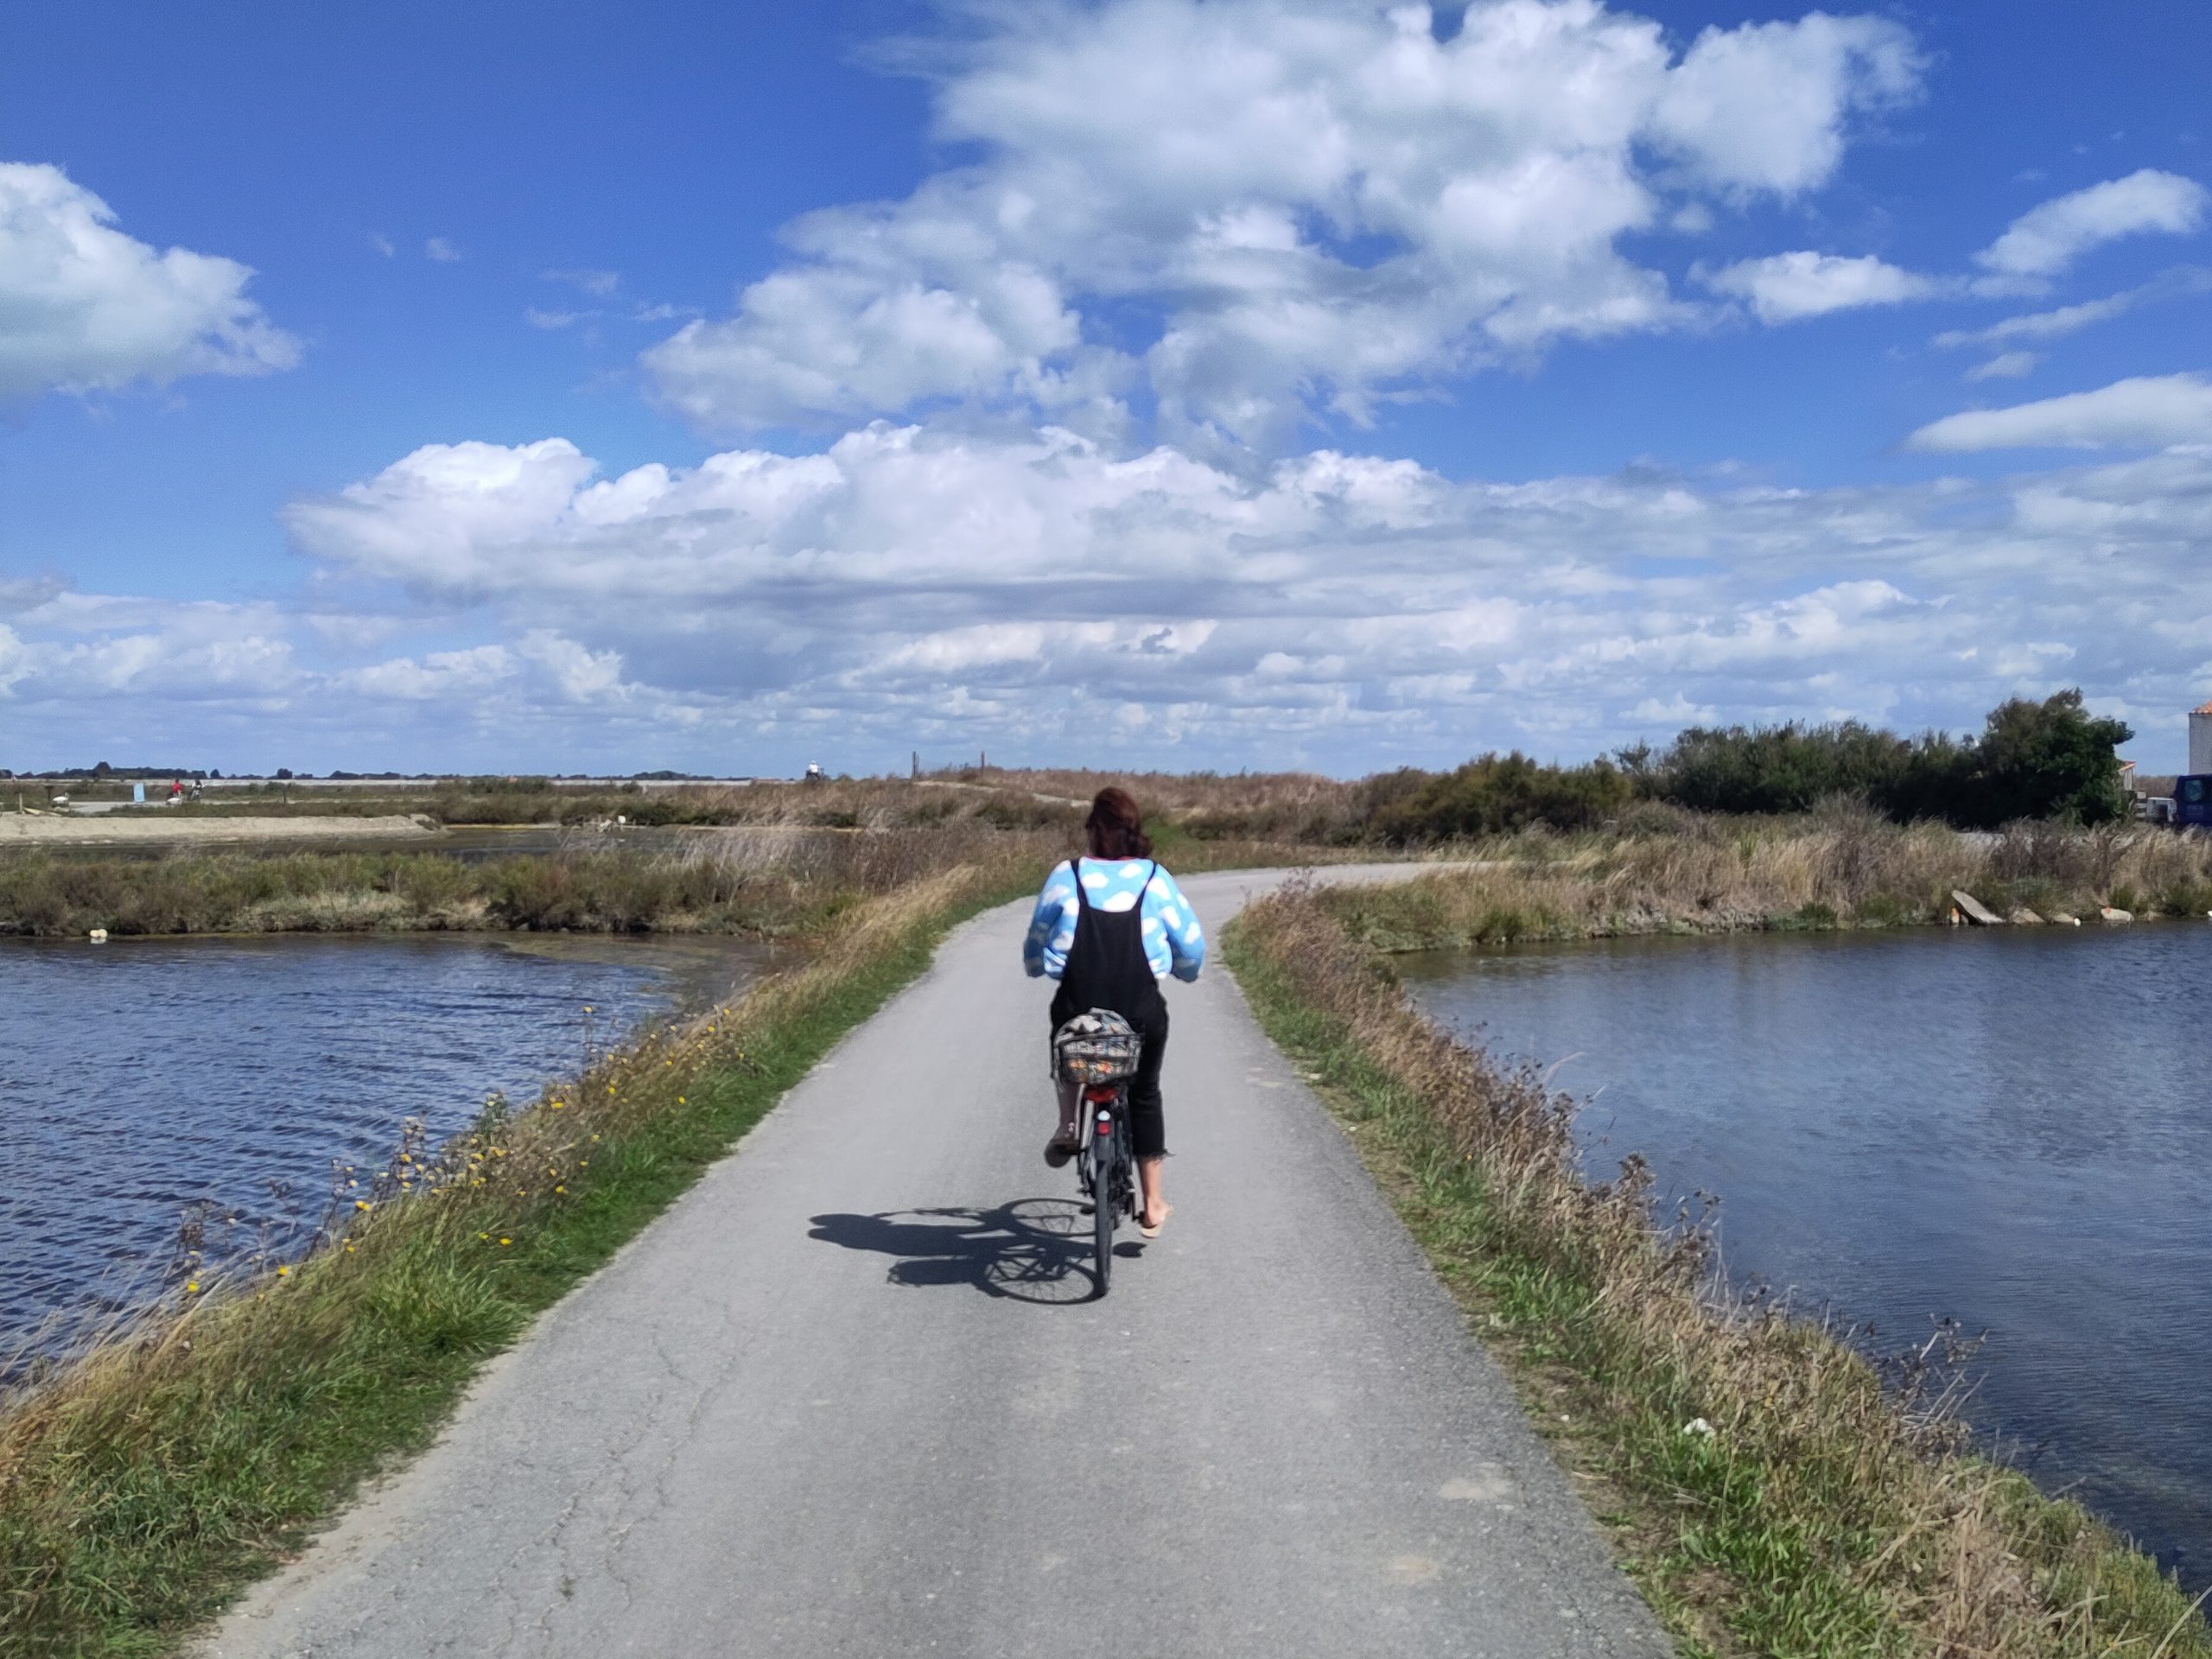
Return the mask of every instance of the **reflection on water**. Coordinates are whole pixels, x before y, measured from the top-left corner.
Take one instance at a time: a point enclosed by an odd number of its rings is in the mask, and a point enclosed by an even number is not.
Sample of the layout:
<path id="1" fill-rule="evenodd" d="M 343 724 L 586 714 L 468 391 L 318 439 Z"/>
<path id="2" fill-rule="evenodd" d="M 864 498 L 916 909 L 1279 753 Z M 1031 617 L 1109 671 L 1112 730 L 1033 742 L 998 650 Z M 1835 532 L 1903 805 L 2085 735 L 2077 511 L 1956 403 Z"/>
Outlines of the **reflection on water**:
<path id="1" fill-rule="evenodd" d="M 589 1034 L 601 1047 L 647 1016 L 728 992 L 760 954 L 732 941 L 653 943 L 535 938 L 517 950 L 486 938 L 298 937 L 57 944 L 0 940 L 0 1356 L 47 1319 L 130 1306 L 167 1260 L 182 1211 L 207 1199 L 236 1222 L 210 1228 L 210 1250 L 251 1249 L 263 1230 L 315 1223 L 330 1185 L 331 1160 L 381 1164 L 406 1116 L 423 1117 L 437 1139 L 462 1128 L 493 1090 L 533 1099 L 544 1079 L 577 1066 Z"/>
<path id="2" fill-rule="evenodd" d="M 1990 1335 L 1974 1414 L 2049 1491 L 2068 1485 L 2202 1588 L 2212 1574 L 2212 928 L 2172 922 L 2129 930 L 2017 930 L 1624 941 L 1401 958 L 1402 969 L 1426 1008 L 1503 1055 L 1559 1065 L 1554 1084 L 1588 1100 L 1580 1127 L 1598 1173 L 1632 1149 L 1650 1157 L 1662 1193 L 1718 1192 L 1727 1269 L 1874 1325 L 1878 1345 L 1916 1341 L 1942 1315 Z"/>

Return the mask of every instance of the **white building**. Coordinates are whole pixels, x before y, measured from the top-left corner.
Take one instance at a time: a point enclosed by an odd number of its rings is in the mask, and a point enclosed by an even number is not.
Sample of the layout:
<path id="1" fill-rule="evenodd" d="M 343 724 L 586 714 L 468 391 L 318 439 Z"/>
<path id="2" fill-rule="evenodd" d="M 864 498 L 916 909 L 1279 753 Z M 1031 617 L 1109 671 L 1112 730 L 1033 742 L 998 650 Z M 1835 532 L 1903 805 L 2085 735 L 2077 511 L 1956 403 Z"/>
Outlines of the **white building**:
<path id="1" fill-rule="evenodd" d="M 2191 774 L 2212 774 L 2212 702 L 2209 702 L 2190 712 L 2189 718 L 2189 761 L 2187 772 Z"/>

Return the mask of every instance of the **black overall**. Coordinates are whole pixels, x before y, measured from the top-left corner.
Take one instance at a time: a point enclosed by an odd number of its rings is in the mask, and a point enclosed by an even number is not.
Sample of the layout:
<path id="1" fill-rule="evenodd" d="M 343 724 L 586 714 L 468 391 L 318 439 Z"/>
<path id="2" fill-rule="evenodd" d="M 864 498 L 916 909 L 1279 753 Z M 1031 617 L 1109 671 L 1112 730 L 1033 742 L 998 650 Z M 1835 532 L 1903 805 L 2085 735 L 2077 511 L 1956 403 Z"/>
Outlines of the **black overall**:
<path id="1" fill-rule="evenodd" d="M 1139 1068 L 1129 1087 L 1130 1133 L 1134 1154 L 1141 1160 L 1165 1155 L 1164 1122 L 1159 1080 L 1168 1030 L 1168 1012 L 1144 948 L 1142 935 L 1142 893 L 1127 912 L 1104 912 L 1091 906 L 1081 877 L 1080 860 L 1070 861 L 1079 907 L 1077 920 L 1050 1016 L 1054 1030 L 1069 1019 L 1095 1008 L 1118 1012 L 1143 1039 Z"/>

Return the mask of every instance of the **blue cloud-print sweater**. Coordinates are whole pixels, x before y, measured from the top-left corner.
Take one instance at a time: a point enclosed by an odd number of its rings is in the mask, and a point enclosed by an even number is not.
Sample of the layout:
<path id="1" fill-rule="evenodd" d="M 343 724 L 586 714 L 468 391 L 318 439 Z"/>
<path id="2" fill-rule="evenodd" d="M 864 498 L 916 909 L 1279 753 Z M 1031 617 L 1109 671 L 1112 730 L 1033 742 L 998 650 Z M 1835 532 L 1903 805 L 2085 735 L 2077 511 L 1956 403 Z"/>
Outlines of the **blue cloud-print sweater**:
<path id="1" fill-rule="evenodd" d="M 1141 938 L 1155 978 L 1173 976 L 1186 982 L 1197 980 L 1205 957 L 1205 938 L 1198 918 L 1169 872 L 1144 859 L 1116 861 L 1084 857 L 1081 861 L 1082 878 L 1090 906 L 1106 912 L 1125 912 L 1141 900 Z M 1080 911 L 1066 861 L 1057 864 L 1043 886 L 1023 946 L 1024 966 L 1030 977 L 1061 978 Z"/>

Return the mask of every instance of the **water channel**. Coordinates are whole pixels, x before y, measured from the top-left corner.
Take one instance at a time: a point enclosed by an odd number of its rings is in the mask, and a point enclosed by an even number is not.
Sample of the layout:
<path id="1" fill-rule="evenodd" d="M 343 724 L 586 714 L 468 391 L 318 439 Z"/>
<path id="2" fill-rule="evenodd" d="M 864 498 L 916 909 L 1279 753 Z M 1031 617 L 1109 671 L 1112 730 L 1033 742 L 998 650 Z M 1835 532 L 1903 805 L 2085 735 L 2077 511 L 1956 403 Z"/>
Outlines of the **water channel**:
<path id="1" fill-rule="evenodd" d="M 186 1210 L 209 1203 L 208 1255 L 244 1251 L 313 1229 L 329 1191 L 333 1161 L 382 1165 L 408 1116 L 423 1118 L 435 1138 L 463 1128 L 494 1090 L 522 1101 L 643 1020 L 727 995 L 760 967 L 762 950 L 741 941 L 429 935 L 124 939 L 102 945 L 0 939 L 0 1369 L 11 1353 L 56 1345 L 73 1323 L 132 1306 L 156 1287 Z"/>
<path id="2" fill-rule="evenodd" d="M 1799 1306 L 1872 1327 L 1872 1345 L 1891 1350 L 1921 1341 L 1942 1317 L 1986 1335 L 1971 1416 L 2049 1491 L 2069 1488 L 2201 1589 L 2212 1581 L 2212 925 L 2170 922 L 2130 929 L 1940 931 L 1631 940 L 1400 957 L 1399 969 L 1426 1009 L 1496 1053 L 1554 1068 L 1553 1084 L 1587 1101 L 1579 1127 L 1594 1173 L 1606 1173 L 1630 1150 L 1650 1159 L 1662 1194 L 1719 1194 L 1719 1238 L 1731 1277 L 1791 1293 Z"/>

